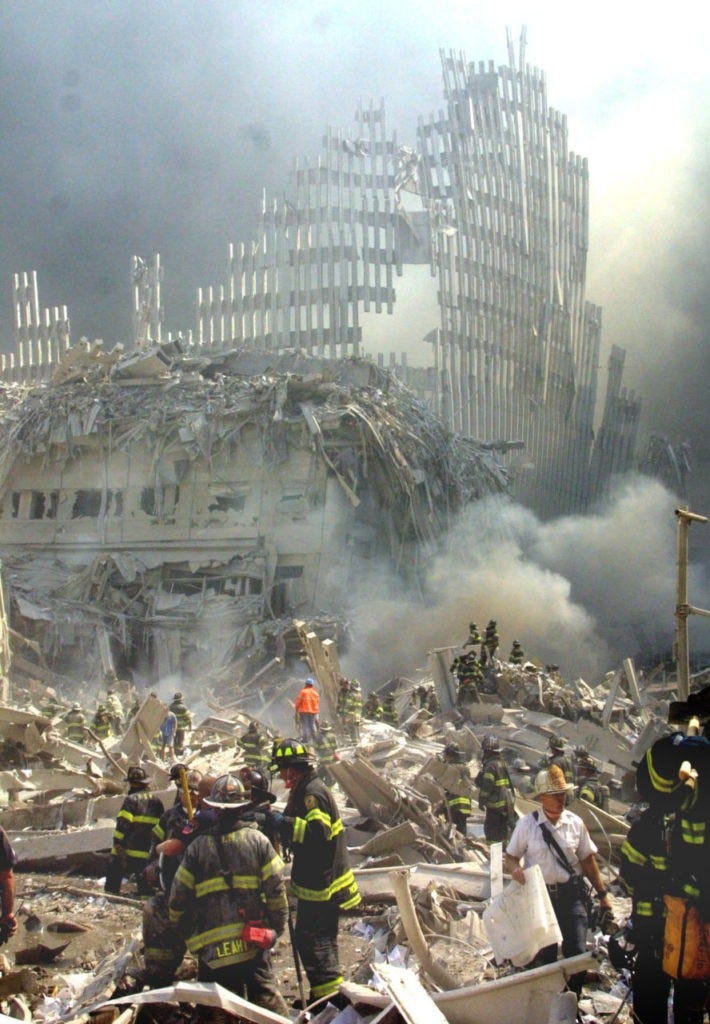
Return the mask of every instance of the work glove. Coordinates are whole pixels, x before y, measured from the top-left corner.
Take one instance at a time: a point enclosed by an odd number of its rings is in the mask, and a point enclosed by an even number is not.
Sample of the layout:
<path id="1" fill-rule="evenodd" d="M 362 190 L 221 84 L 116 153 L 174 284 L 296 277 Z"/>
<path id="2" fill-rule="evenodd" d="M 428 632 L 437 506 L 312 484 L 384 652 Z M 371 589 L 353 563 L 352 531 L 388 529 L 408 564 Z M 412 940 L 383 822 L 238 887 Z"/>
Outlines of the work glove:
<path id="1" fill-rule="evenodd" d="M 601 905 L 598 926 L 604 935 L 610 936 L 619 930 L 619 924 L 615 921 L 613 912 L 611 908 Z"/>

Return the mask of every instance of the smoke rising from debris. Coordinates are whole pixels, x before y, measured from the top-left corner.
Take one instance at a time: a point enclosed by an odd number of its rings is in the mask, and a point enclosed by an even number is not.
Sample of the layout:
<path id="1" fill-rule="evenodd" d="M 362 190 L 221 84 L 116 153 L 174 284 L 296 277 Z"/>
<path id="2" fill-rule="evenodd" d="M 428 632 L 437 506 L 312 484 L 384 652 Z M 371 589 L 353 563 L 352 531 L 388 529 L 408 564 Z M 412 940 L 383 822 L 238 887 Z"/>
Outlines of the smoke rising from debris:
<path id="1" fill-rule="evenodd" d="M 468 622 L 475 621 L 481 631 L 491 617 L 497 620 L 501 641 L 499 655 L 507 657 L 514 639 L 520 640 L 527 657 L 558 665 L 565 678 L 583 677 L 591 686 L 599 682 L 606 671 L 618 667 L 623 658 L 666 654 L 673 642 L 676 583 L 676 526 L 674 497 L 657 482 L 645 477 L 622 481 L 604 510 L 595 515 L 564 517 L 546 524 L 518 505 L 491 499 L 473 505 L 450 533 L 446 552 L 435 558 L 426 572 L 424 603 L 417 602 L 383 574 L 365 582 L 354 600 L 352 651 L 342 659 L 344 670 L 368 684 L 426 669 L 426 651 L 437 647 L 462 645 L 468 634 Z M 689 579 L 690 603 L 710 608 L 710 581 L 701 569 L 691 568 Z M 706 650 L 710 639 L 707 620 L 690 617 L 691 647 Z"/>

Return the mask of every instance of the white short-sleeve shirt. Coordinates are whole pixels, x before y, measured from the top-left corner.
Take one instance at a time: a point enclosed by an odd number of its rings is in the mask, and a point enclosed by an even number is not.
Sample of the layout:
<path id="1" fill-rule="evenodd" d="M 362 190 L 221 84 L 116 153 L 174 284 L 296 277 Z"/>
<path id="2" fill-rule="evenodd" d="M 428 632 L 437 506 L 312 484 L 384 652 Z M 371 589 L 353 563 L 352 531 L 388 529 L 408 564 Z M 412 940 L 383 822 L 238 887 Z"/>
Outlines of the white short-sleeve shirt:
<path id="1" fill-rule="evenodd" d="M 546 844 L 541 831 L 541 822 L 552 833 L 577 875 L 583 874 L 578 862 L 591 854 L 597 852 L 597 848 L 591 839 L 584 823 L 580 817 L 564 808 L 556 824 L 551 823 L 540 806 L 539 811 L 530 813 L 518 820 L 506 850 L 509 855 L 517 860 L 523 859 L 523 867 L 527 868 L 536 864 L 540 866 L 545 883 L 549 885 L 567 882 L 570 874 L 557 862 L 554 854 Z M 533 816 L 537 812 L 538 820 Z"/>

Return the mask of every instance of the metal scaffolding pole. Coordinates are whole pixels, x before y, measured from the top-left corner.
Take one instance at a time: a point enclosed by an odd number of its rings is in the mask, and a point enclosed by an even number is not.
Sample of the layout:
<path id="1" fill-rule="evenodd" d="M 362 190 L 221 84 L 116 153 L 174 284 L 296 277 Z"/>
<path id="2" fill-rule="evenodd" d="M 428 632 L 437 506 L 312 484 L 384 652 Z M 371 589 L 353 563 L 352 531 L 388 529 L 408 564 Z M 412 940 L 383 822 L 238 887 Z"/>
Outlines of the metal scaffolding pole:
<path id="1" fill-rule="evenodd" d="M 710 617 L 710 611 L 694 607 L 688 603 L 688 533 L 692 522 L 708 523 L 708 518 L 683 509 L 676 509 L 675 514 L 678 520 L 677 553 L 677 600 L 675 612 L 676 626 L 675 652 L 678 686 L 678 697 L 680 701 L 687 701 L 689 694 L 690 667 L 688 633 L 688 615 L 695 614 Z"/>

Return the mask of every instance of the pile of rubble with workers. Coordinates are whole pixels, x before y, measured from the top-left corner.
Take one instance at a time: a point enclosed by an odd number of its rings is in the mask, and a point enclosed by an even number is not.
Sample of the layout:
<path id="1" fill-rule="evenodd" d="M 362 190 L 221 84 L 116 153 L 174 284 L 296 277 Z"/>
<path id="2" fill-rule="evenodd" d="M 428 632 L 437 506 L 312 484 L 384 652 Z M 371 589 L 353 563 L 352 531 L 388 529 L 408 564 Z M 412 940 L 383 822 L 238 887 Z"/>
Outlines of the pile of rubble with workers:
<path id="1" fill-rule="evenodd" d="M 227 695 L 162 684 L 146 691 L 111 670 L 98 680 L 78 680 L 73 693 L 11 670 L 0 709 L 0 899 L 0 1007 L 5 1019 L 162 1024 L 200 1021 L 449 1024 L 621 1022 L 701 1024 L 707 1011 L 710 983 L 707 846 L 710 766 L 710 669 L 692 675 L 689 699 L 675 700 L 676 678 L 666 667 L 640 677 L 629 658 L 595 686 L 563 678 L 558 666 L 540 664 L 527 637 L 501 650 L 498 623 L 492 619 L 454 644 L 426 652 L 426 670 L 375 687 L 342 673 L 336 642 L 296 619 L 292 657 L 272 658 Z"/>

